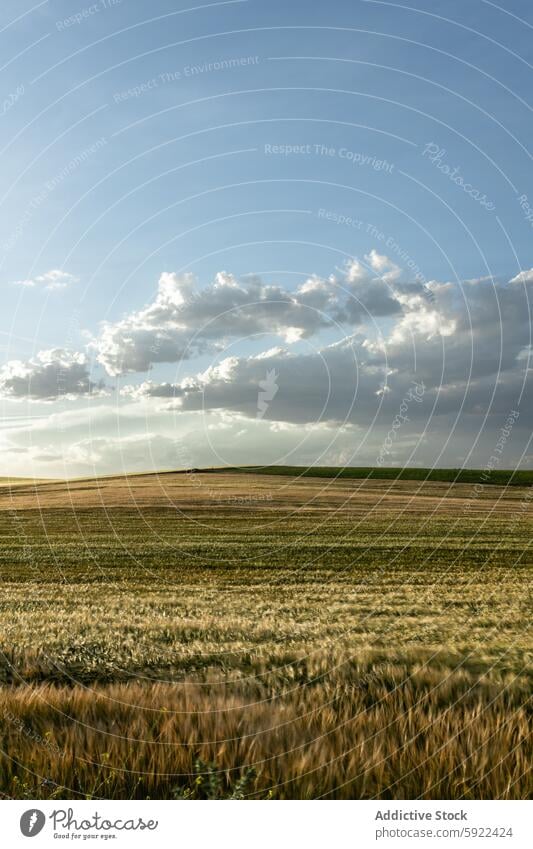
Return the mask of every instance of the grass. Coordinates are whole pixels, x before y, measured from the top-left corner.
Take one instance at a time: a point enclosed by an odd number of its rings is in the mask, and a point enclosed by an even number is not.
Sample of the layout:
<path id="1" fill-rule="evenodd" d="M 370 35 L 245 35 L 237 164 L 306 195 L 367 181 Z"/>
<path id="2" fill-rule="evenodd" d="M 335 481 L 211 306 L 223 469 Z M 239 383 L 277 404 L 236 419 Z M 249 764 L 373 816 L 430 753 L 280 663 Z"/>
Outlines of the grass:
<path id="1" fill-rule="evenodd" d="M 11 761 L 4 764 L 4 789 L 12 793 L 25 786 L 32 798 L 81 796 L 112 798 L 173 798 L 190 795 L 198 775 L 197 759 L 216 765 L 204 771 L 206 782 L 211 771 L 218 775 L 226 794 L 248 773 L 247 796 L 262 798 L 468 798 L 517 798 L 527 793 L 529 723 L 526 688 L 511 676 L 494 683 L 457 668 L 451 675 L 417 662 L 411 667 L 390 660 L 379 666 L 373 678 L 372 667 L 331 657 L 290 666 L 286 672 L 235 683 L 230 689 L 208 677 L 186 687 L 159 683 L 148 686 L 140 682 L 115 684 L 89 691 L 74 687 L 39 685 L 30 694 L 21 688 L 0 699 L 0 711 L 16 714 L 38 739 L 20 733 L 18 726 L 6 725 L 3 744 L 26 766 L 24 770 Z"/>
<path id="2" fill-rule="evenodd" d="M 402 468 L 382 467 L 327 467 L 319 466 L 303 467 L 277 465 L 279 466 L 233 467 L 233 471 L 238 471 L 256 474 L 279 475 L 294 477 L 301 476 L 306 477 L 381 480 L 431 481 L 457 483 L 482 484 L 504 486 L 533 486 L 533 470 L 512 470 L 494 469 L 489 471 L 472 469 L 419 468 L 409 467 Z"/>
<path id="3" fill-rule="evenodd" d="M 530 639 L 532 502 L 528 489 L 487 487 L 479 494 L 465 484 L 330 481 L 219 473 L 198 476 L 141 477 L 81 485 L 43 485 L 39 495 L 21 492 L 0 497 L 0 718 L 0 793 L 17 798 L 525 798 L 530 792 Z"/>

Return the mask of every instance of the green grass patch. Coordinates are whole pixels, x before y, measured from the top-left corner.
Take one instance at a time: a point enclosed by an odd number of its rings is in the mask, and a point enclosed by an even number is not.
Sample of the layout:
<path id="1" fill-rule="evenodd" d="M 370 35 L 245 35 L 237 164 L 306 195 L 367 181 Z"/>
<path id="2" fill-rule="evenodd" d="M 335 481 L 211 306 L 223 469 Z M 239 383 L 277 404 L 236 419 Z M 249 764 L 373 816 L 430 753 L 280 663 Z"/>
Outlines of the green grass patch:
<path id="1" fill-rule="evenodd" d="M 270 475 L 300 477 L 387 480 L 398 480 L 443 482 L 477 484 L 489 484 L 503 486 L 529 486 L 533 484 L 533 470 L 494 470 L 490 472 L 478 469 L 402 468 L 358 467 L 329 467 L 315 466 L 309 467 L 274 465 L 272 466 L 259 466 L 231 467 L 225 471 Z"/>

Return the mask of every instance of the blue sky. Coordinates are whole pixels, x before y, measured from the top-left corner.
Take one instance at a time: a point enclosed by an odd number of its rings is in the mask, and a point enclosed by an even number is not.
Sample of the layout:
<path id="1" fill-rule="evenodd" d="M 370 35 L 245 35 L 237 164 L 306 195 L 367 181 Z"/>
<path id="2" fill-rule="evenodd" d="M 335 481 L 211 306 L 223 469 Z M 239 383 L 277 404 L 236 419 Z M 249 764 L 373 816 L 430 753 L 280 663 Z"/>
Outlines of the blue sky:
<path id="1" fill-rule="evenodd" d="M 518 412 L 498 464 L 530 466 L 528 371 L 533 224 L 531 67 L 533 15 L 527 2 L 471 3 L 300 2 L 144 3 L 136 0 L 3 2 L 1 6 L 2 68 L 0 225 L 2 452 L 6 474 L 56 475 L 232 462 L 373 463 L 380 455 L 385 464 L 486 465 L 511 411 Z M 414 385 L 423 386 L 423 399 L 409 400 L 410 413 L 387 435 Z M 260 391 L 272 395 L 262 416 L 257 406 Z"/>

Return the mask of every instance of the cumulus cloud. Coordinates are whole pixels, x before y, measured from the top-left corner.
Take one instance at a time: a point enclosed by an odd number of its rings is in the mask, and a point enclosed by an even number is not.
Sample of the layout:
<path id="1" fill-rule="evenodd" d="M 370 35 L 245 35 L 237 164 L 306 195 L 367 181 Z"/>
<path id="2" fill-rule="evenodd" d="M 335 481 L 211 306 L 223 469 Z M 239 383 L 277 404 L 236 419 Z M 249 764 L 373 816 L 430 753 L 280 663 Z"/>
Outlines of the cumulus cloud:
<path id="1" fill-rule="evenodd" d="M 529 375 L 527 368 L 531 323 L 527 294 L 522 287 L 482 279 L 465 281 L 461 286 L 448 283 L 429 283 L 430 300 L 421 286 L 397 286 L 395 293 L 402 310 L 387 334 L 370 336 L 362 330 L 312 353 L 297 353 L 284 346 L 254 356 L 226 357 L 209 368 L 176 384 L 147 382 L 125 388 L 124 393 L 134 398 L 160 398 L 185 411 L 200 410 L 231 410 L 250 418 L 257 417 L 259 391 L 268 374 L 276 374 L 277 390 L 264 414 L 266 419 L 296 423 L 331 422 L 367 425 L 379 411 L 381 416 L 390 417 L 413 382 L 425 386 L 425 405 L 413 409 L 411 416 L 446 415 L 456 412 L 478 415 L 492 405 L 492 410 L 508 411 L 516 402 Z"/>
<path id="2" fill-rule="evenodd" d="M 519 272 L 516 276 L 512 278 L 510 282 L 513 284 L 516 283 L 525 283 L 525 284 L 533 282 L 533 268 L 527 270 L 523 270 Z"/>
<path id="3" fill-rule="evenodd" d="M 387 286 L 399 276 L 399 269 L 384 258 L 373 252 L 368 255 L 370 265 L 358 274 L 354 272 L 355 260 L 337 275 L 326 277 L 312 276 L 292 291 L 263 282 L 259 277 L 249 276 L 240 281 L 226 272 L 218 272 L 213 283 L 199 290 L 193 275 L 161 274 L 155 299 L 143 308 L 114 323 L 105 323 L 99 337 L 94 343 L 99 361 L 110 375 L 146 371 L 155 363 L 190 359 L 209 350 L 221 349 L 229 340 L 257 334 L 273 334 L 290 343 L 308 338 L 336 322 L 356 324 L 376 316 L 392 315 L 401 311 L 402 307 L 394 290 Z"/>
<path id="4" fill-rule="evenodd" d="M 522 367 L 521 357 L 531 343 L 531 293 L 527 287 L 495 283 L 492 279 L 465 280 L 461 285 L 449 283 L 430 283 L 434 302 L 404 305 L 404 314 L 395 325 L 386 342 L 387 355 L 394 366 L 401 369 L 416 355 L 419 373 L 432 385 L 438 386 L 490 376 L 497 377 Z M 379 362 L 383 353 L 377 344 L 369 340 L 364 344 L 370 357 Z"/>
<path id="5" fill-rule="evenodd" d="M 401 268 L 387 256 L 379 254 L 374 248 L 364 257 L 369 269 L 376 273 L 384 282 L 393 283 L 401 277 L 402 273 Z M 368 271 L 366 267 L 356 259 L 348 264 L 348 272 L 349 278 L 361 279 L 368 276 Z"/>
<path id="6" fill-rule="evenodd" d="M 136 400 L 144 398 L 175 398 L 181 396 L 181 390 L 175 385 L 169 382 L 157 383 L 150 381 L 145 381 L 139 385 L 126 385 L 121 391 L 122 396 L 128 396 Z"/>
<path id="7" fill-rule="evenodd" d="M 271 421 L 306 424 L 321 422 L 330 423 L 356 419 L 353 409 L 364 406 L 364 412 L 360 412 L 358 420 L 371 418 L 380 405 L 380 399 L 376 392 L 385 379 L 386 373 L 383 367 L 358 362 L 358 353 L 361 349 L 354 338 L 349 338 L 311 354 L 294 353 L 284 348 L 275 348 L 258 356 L 225 358 L 218 364 L 176 385 L 147 382 L 137 387 L 127 387 L 122 391 L 131 397 L 170 399 L 170 406 L 186 412 L 198 410 L 236 412 L 248 418 L 259 418 Z M 275 392 L 271 392 L 267 401 L 263 396 L 265 381 L 275 375 Z"/>
<path id="8" fill-rule="evenodd" d="M 41 275 L 31 278 L 13 281 L 12 285 L 20 286 L 28 288 L 35 288 L 39 287 L 50 291 L 63 289 L 73 282 L 77 282 L 78 278 L 71 274 L 58 269 L 53 269 Z"/>
<path id="9" fill-rule="evenodd" d="M 260 444 L 263 458 L 285 433 L 286 444 L 299 445 L 299 431 L 322 427 L 319 443 L 327 444 L 328 431 L 349 433 L 341 451 L 350 453 L 354 433 L 371 432 L 370 442 L 378 447 L 411 387 L 424 386 L 423 401 L 411 402 L 397 451 L 404 450 L 431 426 L 425 458 L 432 461 L 437 437 L 444 446 L 459 415 L 453 442 L 466 457 L 489 408 L 497 423 L 520 401 L 520 416 L 513 439 L 533 411 L 533 393 L 528 389 L 533 271 L 523 270 L 507 283 L 485 278 L 455 282 L 409 280 L 390 258 L 371 250 L 361 261 L 354 259 L 330 276 L 311 275 L 292 290 L 250 276 L 240 280 L 225 272 L 218 273 L 212 283 L 200 290 L 193 275 L 162 274 L 154 300 L 117 322 L 104 324 L 100 335 L 92 341 L 101 365 L 112 375 L 143 373 L 157 363 L 191 360 L 209 351 L 212 365 L 190 369 L 183 380 L 130 378 L 121 393 L 130 403 L 120 404 L 120 433 L 113 434 L 108 419 L 89 442 L 76 439 L 77 453 L 68 459 L 76 469 L 90 463 L 108 468 L 113 464 L 113 450 L 125 447 L 124 468 L 143 464 L 143 445 L 134 438 L 139 424 L 134 415 L 165 421 L 164 441 L 159 441 L 155 428 L 150 442 L 162 465 L 186 465 L 173 458 L 174 423 L 181 428 L 195 419 L 186 443 L 198 444 L 198 456 L 205 461 L 202 445 L 208 441 L 202 426 L 224 443 L 226 455 L 254 462 L 252 453 L 241 457 L 244 445 Z M 0 394 L 5 397 L 50 400 L 99 392 L 102 387 L 91 378 L 86 356 L 59 350 L 45 351 L 27 363 L 9 362 L 0 371 Z M 257 334 L 266 336 L 263 353 L 248 354 L 238 341 Z M 54 456 L 48 444 L 41 446 L 38 457 Z M 111 436 L 132 441 L 110 443 Z M 132 432 L 124 431 L 129 415 Z"/>
<path id="10" fill-rule="evenodd" d="M 16 360 L 8 361 L 0 370 L 0 397 L 14 400 L 27 398 L 33 400 L 51 401 L 60 398 L 73 398 L 102 390 L 102 384 L 93 382 L 89 377 L 87 357 L 82 353 L 74 353 L 58 348 L 39 352 L 36 357 L 25 362 Z"/>

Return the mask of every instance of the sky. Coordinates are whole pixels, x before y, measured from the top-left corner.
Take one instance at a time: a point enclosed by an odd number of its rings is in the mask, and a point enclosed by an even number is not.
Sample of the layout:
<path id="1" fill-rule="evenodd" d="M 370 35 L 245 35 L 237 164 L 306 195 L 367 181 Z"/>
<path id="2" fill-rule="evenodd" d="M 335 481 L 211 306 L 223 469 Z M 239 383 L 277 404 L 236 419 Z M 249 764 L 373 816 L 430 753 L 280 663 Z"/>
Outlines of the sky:
<path id="1" fill-rule="evenodd" d="M 299 0 L 231 0 L 220 2 L 113 0 L 3 0 L 0 12 L 1 73 L 0 272 L 0 446 L 3 476 L 63 477 L 235 464 L 354 465 L 532 468 L 530 355 L 533 264 L 532 104 L 533 10 L 526 0 L 403 3 L 354 0 L 315 4 Z"/>

